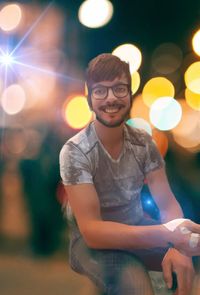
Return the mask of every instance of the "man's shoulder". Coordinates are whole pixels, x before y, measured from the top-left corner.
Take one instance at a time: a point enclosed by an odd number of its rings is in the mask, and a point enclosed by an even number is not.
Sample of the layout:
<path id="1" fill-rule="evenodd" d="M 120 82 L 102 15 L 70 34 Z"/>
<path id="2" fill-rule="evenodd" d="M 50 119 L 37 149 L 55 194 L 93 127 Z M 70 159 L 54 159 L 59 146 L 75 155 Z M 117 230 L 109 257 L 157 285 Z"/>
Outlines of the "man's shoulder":
<path id="1" fill-rule="evenodd" d="M 96 139 L 93 128 L 92 123 L 90 124 L 75 135 L 69 139 L 66 143 L 68 145 L 73 146 L 76 148 L 80 149 L 82 152 L 88 154 L 86 153 L 90 152 L 95 145 L 96 143 Z"/>
<path id="2" fill-rule="evenodd" d="M 128 137 L 132 144 L 141 146 L 145 146 L 150 140 L 151 142 L 151 137 L 145 130 L 132 127 L 126 124 L 126 128 L 128 135 Z"/>

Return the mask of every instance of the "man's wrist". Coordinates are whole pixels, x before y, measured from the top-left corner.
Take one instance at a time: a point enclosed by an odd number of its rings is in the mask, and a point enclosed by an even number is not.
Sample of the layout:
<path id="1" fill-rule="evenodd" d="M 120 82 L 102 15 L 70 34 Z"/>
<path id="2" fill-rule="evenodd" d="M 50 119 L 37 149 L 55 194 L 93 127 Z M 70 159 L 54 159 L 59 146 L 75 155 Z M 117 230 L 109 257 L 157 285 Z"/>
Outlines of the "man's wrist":
<path id="1" fill-rule="evenodd" d="M 170 248 L 174 248 L 174 245 L 173 232 L 169 231 L 164 225 L 160 225 L 162 226 L 162 237 L 164 241 L 165 245 L 165 247 Z"/>

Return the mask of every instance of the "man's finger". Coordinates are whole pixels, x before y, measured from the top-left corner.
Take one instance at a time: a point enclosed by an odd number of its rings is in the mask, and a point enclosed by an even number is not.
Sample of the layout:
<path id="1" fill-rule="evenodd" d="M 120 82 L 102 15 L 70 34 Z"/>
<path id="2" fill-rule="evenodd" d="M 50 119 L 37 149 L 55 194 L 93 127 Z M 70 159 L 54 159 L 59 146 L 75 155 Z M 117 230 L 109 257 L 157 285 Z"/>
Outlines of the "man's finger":
<path id="1" fill-rule="evenodd" d="M 186 295 L 188 294 L 187 283 L 185 273 L 181 270 L 180 272 L 180 269 L 177 273 L 177 282 L 178 286 L 177 290 L 178 295 Z"/>
<path id="2" fill-rule="evenodd" d="M 186 278 L 188 293 L 189 295 L 192 289 L 194 278 L 195 273 L 194 269 L 190 269 L 192 270 L 187 271 Z"/>
<path id="3" fill-rule="evenodd" d="M 165 262 L 162 263 L 163 275 L 163 276 L 168 288 L 170 289 L 172 286 L 172 274 L 171 263 L 163 261 Z"/>
<path id="4" fill-rule="evenodd" d="M 194 233 L 199 233 L 200 235 L 200 225 L 194 222 L 190 221 L 189 223 L 185 224 L 185 225 L 188 229 L 189 230 Z"/>

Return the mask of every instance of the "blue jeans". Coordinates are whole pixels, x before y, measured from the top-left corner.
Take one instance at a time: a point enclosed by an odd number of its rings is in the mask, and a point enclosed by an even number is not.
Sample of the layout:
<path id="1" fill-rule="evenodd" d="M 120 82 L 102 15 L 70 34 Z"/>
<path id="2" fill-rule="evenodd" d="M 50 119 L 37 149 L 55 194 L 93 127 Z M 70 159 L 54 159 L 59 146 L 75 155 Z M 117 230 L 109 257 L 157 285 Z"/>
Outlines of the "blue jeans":
<path id="1" fill-rule="evenodd" d="M 72 239 L 70 247 L 70 264 L 72 269 L 76 272 L 86 276 L 101 290 L 102 294 L 111 295 L 154 295 L 153 290 L 148 271 L 151 270 L 161 271 L 161 263 L 167 249 L 157 248 L 146 250 L 124 251 L 126 250 L 102 250 L 90 249 L 85 243 L 82 237 L 79 237 Z M 148 222 L 144 222 L 141 224 L 156 224 L 148 220 Z"/>

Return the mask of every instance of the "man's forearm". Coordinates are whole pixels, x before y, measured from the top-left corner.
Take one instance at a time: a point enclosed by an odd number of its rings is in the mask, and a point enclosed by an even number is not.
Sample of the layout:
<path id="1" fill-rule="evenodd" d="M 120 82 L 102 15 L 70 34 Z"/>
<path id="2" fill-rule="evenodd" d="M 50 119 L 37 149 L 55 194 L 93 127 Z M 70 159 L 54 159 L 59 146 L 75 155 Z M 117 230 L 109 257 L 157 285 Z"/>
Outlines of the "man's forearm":
<path id="1" fill-rule="evenodd" d="M 83 236 L 85 240 L 89 247 L 99 249 L 145 249 L 157 247 L 167 247 L 168 243 L 171 239 L 171 234 L 163 225 L 143 226 L 132 226 L 124 224 L 108 221 L 91 221 L 87 225 L 86 229 L 82 231 Z"/>
<path id="2" fill-rule="evenodd" d="M 179 202 L 175 202 L 172 204 L 170 204 L 167 206 L 164 207 L 166 208 L 160 209 L 160 214 L 162 224 L 163 223 L 173 220 L 173 219 L 182 218 L 184 217 L 183 212 L 179 204 L 177 203 Z"/>

